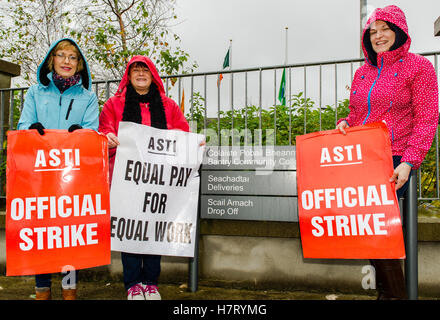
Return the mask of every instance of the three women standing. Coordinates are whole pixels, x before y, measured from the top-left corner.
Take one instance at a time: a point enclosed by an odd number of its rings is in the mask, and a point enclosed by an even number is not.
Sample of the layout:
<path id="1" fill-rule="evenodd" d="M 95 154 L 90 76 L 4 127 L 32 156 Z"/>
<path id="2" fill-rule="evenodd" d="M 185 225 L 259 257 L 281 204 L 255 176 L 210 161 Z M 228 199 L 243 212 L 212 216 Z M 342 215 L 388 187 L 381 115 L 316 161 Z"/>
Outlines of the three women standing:
<path id="1" fill-rule="evenodd" d="M 395 182 L 398 196 L 402 196 L 406 188 L 411 172 L 420 166 L 430 147 L 438 126 L 438 84 L 434 68 L 426 58 L 409 52 L 411 42 L 404 12 L 394 5 L 376 9 L 368 20 L 361 39 L 366 62 L 355 72 L 350 95 L 350 112 L 347 117 L 338 121 L 337 128 L 345 135 L 345 128 L 384 120 L 389 130 L 395 171 L 389 182 Z M 96 96 L 90 89 L 91 81 L 87 64 L 77 45 L 71 39 L 63 39 L 53 45 L 37 72 L 38 83 L 29 89 L 17 129 L 36 129 L 43 135 L 46 128 L 74 130 L 80 128 L 98 129 L 98 108 Z M 100 116 L 99 131 L 107 135 L 110 149 L 110 174 L 112 174 L 116 147 L 119 143 L 117 136 L 119 121 L 130 121 L 163 129 L 177 129 L 188 131 L 188 124 L 176 103 L 165 96 L 163 84 L 152 61 L 144 56 L 135 56 L 129 62 L 116 94 L 107 101 Z M 157 289 L 157 280 L 160 273 L 160 256 L 141 255 L 121 253 L 124 270 L 124 284 L 130 299 L 160 298 Z M 399 260 L 374 259 L 370 262 L 375 266 L 379 299 L 404 299 L 406 295 L 403 275 Z M 37 299 L 40 291 L 50 295 L 50 276 L 37 276 Z"/>

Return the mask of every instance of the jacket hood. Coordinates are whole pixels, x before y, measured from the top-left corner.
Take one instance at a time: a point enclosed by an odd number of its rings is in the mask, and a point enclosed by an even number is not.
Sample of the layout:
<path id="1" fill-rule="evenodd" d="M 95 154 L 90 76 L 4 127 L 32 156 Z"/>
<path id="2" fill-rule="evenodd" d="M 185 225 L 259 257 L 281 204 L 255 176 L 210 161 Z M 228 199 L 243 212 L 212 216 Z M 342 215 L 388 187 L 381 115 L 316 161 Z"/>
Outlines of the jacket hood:
<path id="1" fill-rule="evenodd" d="M 377 66 L 377 53 L 373 50 L 370 39 L 370 24 L 378 20 L 385 21 L 396 34 L 396 39 L 394 44 L 390 49 L 390 51 L 383 53 L 394 56 L 399 56 L 408 53 L 411 43 L 411 39 L 408 32 L 408 28 L 404 12 L 398 7 L 394 5 L 390 5 L 383 8 L 377 8 L 368 19 L 363 29 L 362 42 L 362 47 L 364 55 L 369 62 Z"/>
<path id="2" fill-rule="evenodd" d="M 92 85 L 92 81 L 89 67 L 87 61 L 84 56 L 79 47 L 75 41 L 69 38 L 63 38 L 53 42 L 41 64 L 39 66 L 37 70 L 37 82 L 45 86 L 46 86 L 50 83 L 51 79 L 48 78 L 48 74 L 52 71 L 49 70 L 47 62 L 52 52 L 59 42 L 66 40 L 71 42 L 78 50 L 80 54 L 83 61 L 84 67 L 80 73 L 83 87 L 88 90 L 91 90 Z"/>
<path id="3" fill-rule="evenodd" d="M 161 94 L 165 94 L 164 86 L 162 81 L 154 64 L 149 58 L 145 56 L 137 55 L 138 56 L 133 56 L 128 63 L 124 74 L 120 82 L 117 92 L 117 94 L 122 94 L 129 82 L 129 80 L 128 75 L 130 66 L 134 63 L 139 62 L 146 64 L 150 71 L 152 75 L 153 81 L 157 86 Z"/>

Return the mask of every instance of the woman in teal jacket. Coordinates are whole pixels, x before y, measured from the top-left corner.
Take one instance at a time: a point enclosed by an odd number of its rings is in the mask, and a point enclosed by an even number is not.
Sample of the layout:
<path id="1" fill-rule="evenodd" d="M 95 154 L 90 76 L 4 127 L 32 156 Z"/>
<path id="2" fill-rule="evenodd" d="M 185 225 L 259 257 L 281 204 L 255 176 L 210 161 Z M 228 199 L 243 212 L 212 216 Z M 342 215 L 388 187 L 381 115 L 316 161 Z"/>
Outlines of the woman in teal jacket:
<path id="1" fill-rule="evenodd" d="M 46 56 L 37 71 L 37 84 L 31 86 L 26 95 L 24 104 L 18 125 L 17 130 L 35 129 L 44 136 L 44 129 L 66 129 L 70 132 L 83 128 L 98 130 L 99 113 L 97 96 L 91 89 L 92 82 L 88 65 L 78 46 L 73 40 L 65 38 L 57 41 L 51 46 Z M 41 274 L 35 276 L 36 282 L 36 300 L 51 300 L 51 274 Z M 72 272 L 65 274 L 62 283 L 63 299 L 71 300 L 76 298 L 76 284 L 77 272 Z"/>
<path id="2" fill-rule="evenodd" d="M 18 130 L 29 129 L 37 129 L 41 134 L 45 134 L 43 129 L 67 129 L 71 132 L 79 128 L 98 129 L 99 117 L 98 101 L 95 93 L 91 90 L 92 82 L 88 65 L 77 44 L 73 40 L 65 38 L 54 42 L 37 70 L 37 84 L 31 86 L 26 95 L 22 112 L 17 128 Z"/>

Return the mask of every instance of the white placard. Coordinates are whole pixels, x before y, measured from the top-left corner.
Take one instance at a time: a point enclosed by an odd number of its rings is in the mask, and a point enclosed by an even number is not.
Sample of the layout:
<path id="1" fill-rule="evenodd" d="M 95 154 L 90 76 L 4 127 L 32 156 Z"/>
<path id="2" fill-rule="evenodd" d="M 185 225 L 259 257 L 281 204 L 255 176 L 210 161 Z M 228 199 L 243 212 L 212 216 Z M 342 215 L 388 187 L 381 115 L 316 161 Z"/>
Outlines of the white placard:
<path id="1" fill-rule="evenodd" d="M 178 130 L 164 130 L 130 122 L 120 122 L 118 136 L 120 144 L 117 149 L 110 193 L 111 215 L 111 250 L 131 253 L 167 255 L 173 256 L 194 257 L 194 248 L 196 232 L 198 197 L 200 180 L 198 170 L 202 161 L 204 149 L 200 144 L 205 139 L 203 135 L 185 132 Z"/>

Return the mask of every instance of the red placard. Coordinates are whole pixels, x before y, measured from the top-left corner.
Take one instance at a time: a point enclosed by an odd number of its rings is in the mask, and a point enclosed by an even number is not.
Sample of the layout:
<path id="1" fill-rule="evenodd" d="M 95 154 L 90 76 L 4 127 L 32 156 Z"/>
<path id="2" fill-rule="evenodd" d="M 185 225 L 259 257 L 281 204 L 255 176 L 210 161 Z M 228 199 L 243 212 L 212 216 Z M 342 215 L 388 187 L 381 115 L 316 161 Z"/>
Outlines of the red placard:
<path id="1" fill-rule="evenodd" d="M 297 136 L 297 173 L 299 222 L 304 258 L 384 259 L 405 258 L 405 254 L 400 214 L 394 183 L 388 182 L 393 172 L 393 164 L 388 131 L 384 123 L 375 123 L 346 129 L 347 134 L 343 135 L 337 129 Z"/>
<path id="2" fill-rule="evenodd" d="M 43 137 L 35 130 L 8 131 L 7 170 L 7 195 L 6 240 L 7 276 L 50 273 L 110 264 L 110 212 L 107 138 L 90 129 L 82 129 L 70 133 L 65 130 L 45 130 Z"/>

